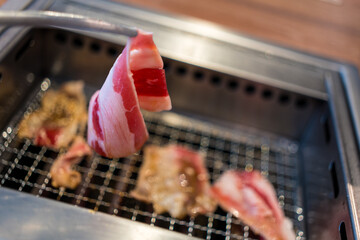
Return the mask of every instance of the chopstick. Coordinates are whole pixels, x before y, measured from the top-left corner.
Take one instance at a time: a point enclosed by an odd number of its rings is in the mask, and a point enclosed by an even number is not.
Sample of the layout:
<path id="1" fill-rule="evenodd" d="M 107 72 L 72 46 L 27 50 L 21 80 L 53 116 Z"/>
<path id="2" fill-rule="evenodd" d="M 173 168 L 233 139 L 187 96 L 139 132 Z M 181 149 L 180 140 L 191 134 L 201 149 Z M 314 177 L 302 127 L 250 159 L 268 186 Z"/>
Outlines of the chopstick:
<path id="1" fill-rule="evenodd" d="M 127 26 L 123 25 L 110 23 L 99 19 L 90 18 L 85 16 L 68 13 L 49 11 L 0 11 L 0 25 L 14 26 L 15 25 L 22 26 L 45 27 L 55 27 L 72 29 L 88 31 L 97 31 L 109 33 L 118 34 L 124 35 L 130 37 L 135 37 L 137 34 L 137 28 Z"/>

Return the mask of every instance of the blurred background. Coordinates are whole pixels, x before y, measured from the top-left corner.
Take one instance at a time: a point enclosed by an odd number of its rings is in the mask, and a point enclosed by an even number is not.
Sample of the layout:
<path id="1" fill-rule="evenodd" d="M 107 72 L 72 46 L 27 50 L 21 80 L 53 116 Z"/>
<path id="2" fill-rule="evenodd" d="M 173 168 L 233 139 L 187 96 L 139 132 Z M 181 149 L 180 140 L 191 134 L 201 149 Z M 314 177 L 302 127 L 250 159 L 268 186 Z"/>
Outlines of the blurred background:
<path id="1" fill-rule="evenodd" d="M 216 23 L 254 38 L 314 54 L 354 64 L 360 69 L 360 1 L 356 0 L 237 0 L 123 0 L 116 0 L 116 1 L 138 6 L 156 11 L 192 17 Z"/>

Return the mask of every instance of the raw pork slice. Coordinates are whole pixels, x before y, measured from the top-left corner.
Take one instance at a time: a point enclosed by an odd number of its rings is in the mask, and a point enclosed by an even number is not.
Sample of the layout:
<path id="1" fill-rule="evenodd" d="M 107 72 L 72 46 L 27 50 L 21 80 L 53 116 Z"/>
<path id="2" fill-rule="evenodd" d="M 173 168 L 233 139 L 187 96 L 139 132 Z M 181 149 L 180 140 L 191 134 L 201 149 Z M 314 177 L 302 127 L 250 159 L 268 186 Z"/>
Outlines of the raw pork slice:
<path id="1" fill-rule="evenodd" d="M 137 37 L 130 38 L 125 48 L 114 64 L 101 89 L 92 96 L 89 107 L 88 132 L 88 144 L 99 154 L 110 158 L 117 157 L 125 157 L 139 150 L 148 138 L 148 134 L 140 108 L 141 106 L 146 110 L 154 111 L 169 110 L 171 107 L 170 99 L 166 88 L 166 84 L 162 61 L 158 51 L 152 39 L 152 34 L 139 31 Z"/>
<path id="2" fill-rule="evenodd" d="M 72 169 L 74 165 L 79 163 L 83 157 L 92 155 L 92 151 L 85 141 L 82 137 L 77 136 L 71 146 L 65 154 L 61 154 L 54 162 L 50 170 L 51 177 L 52 181 L 52 186 L 57 187 L 64 187 L 72 189 L 76 188 L 81 181 L 81 174 L 78 172 Z"/>
<path id="3" fill-rule="evenodd" d="M 275 190 L 271 184 L 257 171 L 249 172 L 242 172 L 230 170 L 221 175 L 212 188 L 212 194 L 218 201 L 222 207 L 251 227 L 253 231 L 261 235 L 268 240 L 295 240 L 295 235 L 292 229 L 292 224 L 290 220 L 285 217 L 277 202 Z"/>
<path id="4" fill-rule="evenodd" d="M 214 211 L 217 203 L 210 197 L 210 187 L 207 170 L 204 165 L 204 159 L 201 154 L 180 146 L 174 145 L 170 145 L 165 147 L 151 146 L 146 147 L 144 151 L 144 161 L 141 167 L 136 187 L 131 193 L 132 196 L 142 201 L 152 203 L 156 213 L 169 212 L 172 217 L 181 218 L 188 214 L 193 216 L 199 214 L 203 214 Z"/>
<path id="5" fill-rule="evenodd" d="M 83 91 L 84 82 L 80 81 L 67 82 L 58 90 L 48 90 L 42 99 L 40 108 L 24 117 L 19 126 L 18 136 L 21 138 L 28 138 L 32 139 L 35 145 L 50 147 L 56 149 L 64 148 L 68 147 L 78 133 L 84 134 L 87 119 L 86 100 Z"/>
<path id="6" fill-rule="evenodd" d="M 140 109 L 134 85 L 128 63 L 129 51 L 129 43 L 125 48 L 122 53 L 116 61 L 100 91 L 97 91 L 91 98 L 89 106 L 88 129 L 88 144 L 99 154 L 110 158 L 127 156 L 139 150 L 148 138 L 148 133 Z"/>
<path id="7" fill-rule="evenodd" d="M 168 93 L 164 69 L 163 69 L 163 62 L 156 46 L 153 41 L 152 33 L 147 33 L 143 31 L 139 31 L 137 37 L 131 39 L 130 48 L 130 68 L 132 73 L 139 102 L 141 108 L 148 111 L 157 112 L 171 109 L 171 101 Z"/>

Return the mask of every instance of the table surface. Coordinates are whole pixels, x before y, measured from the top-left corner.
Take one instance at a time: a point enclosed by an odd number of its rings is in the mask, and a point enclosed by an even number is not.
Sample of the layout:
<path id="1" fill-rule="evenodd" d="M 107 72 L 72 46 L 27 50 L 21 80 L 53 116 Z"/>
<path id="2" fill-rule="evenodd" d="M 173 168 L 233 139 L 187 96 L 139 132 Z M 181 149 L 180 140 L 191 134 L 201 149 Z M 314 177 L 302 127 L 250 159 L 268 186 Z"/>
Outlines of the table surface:
<path id="1" fill-rule="evenodd" d="M 329 58 L 354 64 L 360 69 L 360 1 L 356 0 L 243 0 L 150 0 L 114 0 L 116 1 L 134 5 L 153 10 L 166 13 L 189 16 L 216 23 L 241 33 L 248 36 L 284 46 Z"/>

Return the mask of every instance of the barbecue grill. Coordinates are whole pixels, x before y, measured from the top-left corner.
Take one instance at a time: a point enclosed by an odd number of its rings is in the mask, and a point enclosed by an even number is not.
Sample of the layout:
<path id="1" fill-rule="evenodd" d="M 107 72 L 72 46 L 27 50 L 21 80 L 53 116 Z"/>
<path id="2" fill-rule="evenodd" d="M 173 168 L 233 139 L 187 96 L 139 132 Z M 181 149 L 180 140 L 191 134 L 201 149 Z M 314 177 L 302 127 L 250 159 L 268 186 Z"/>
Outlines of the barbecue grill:
<path id="1" fill-rule="evenodd" d="M 168 88 L 173 104 L 173 111 L 163 113 L 143 113 L 150 137 L 146 144 L 162 145 L 176 143 L 204 153 L 211 182 L 227 169 L 259 170 L 275 187 L 279 203 L 294 225 L 297 239 L 356 239 L 360 237 L 358 214 L 360 210 L 360 168 L 359 164 L 360 136 L 360 82 L 356 68 L 346 64 L 308 55 L 258 41 L 198 20 L 178 18 L 110 2 L 84 1 L 59 1 L 36 0 L 23 1 L 23 5 L 6 3 L 4 8 L 15 10 L 44 10 L 61 11 L 102 18 L 110 22 L 134 26 L 154 33 L 154 39 L 163 58 L 167 76 Z M 81 79 L 85 81 L 85 93 L 88 99 L 102 84 L 110 68 L 126 42 L 126 38 L 110 34 L 59 29 L 19 27 L 2 27 L 0 37 L 0 131 L 0 239 L 11 239 L 81 239 L 115 238 L 138 239 L 260 239 L 249 227 L 219 207 L 214 213 L 181 219 L 172 218 L 169 214 L 155 214 L 151 205 L 136 200 L 128 194 L 134 188 L 143 156 L 142 151 L 126 158 L 110 159 L 94 155 L 90 161 L 84 159 L 76 168 L 82 175 L 82 183 L 74 190 L 52 187 L 49 172 L 51 165 L 59 153 L 49 148 L 34 146 L 29 139 L 18 139 L 17 134 L 18 124 L 24 115 L 35 110 L 45 92 L 67 81 Z"/>

